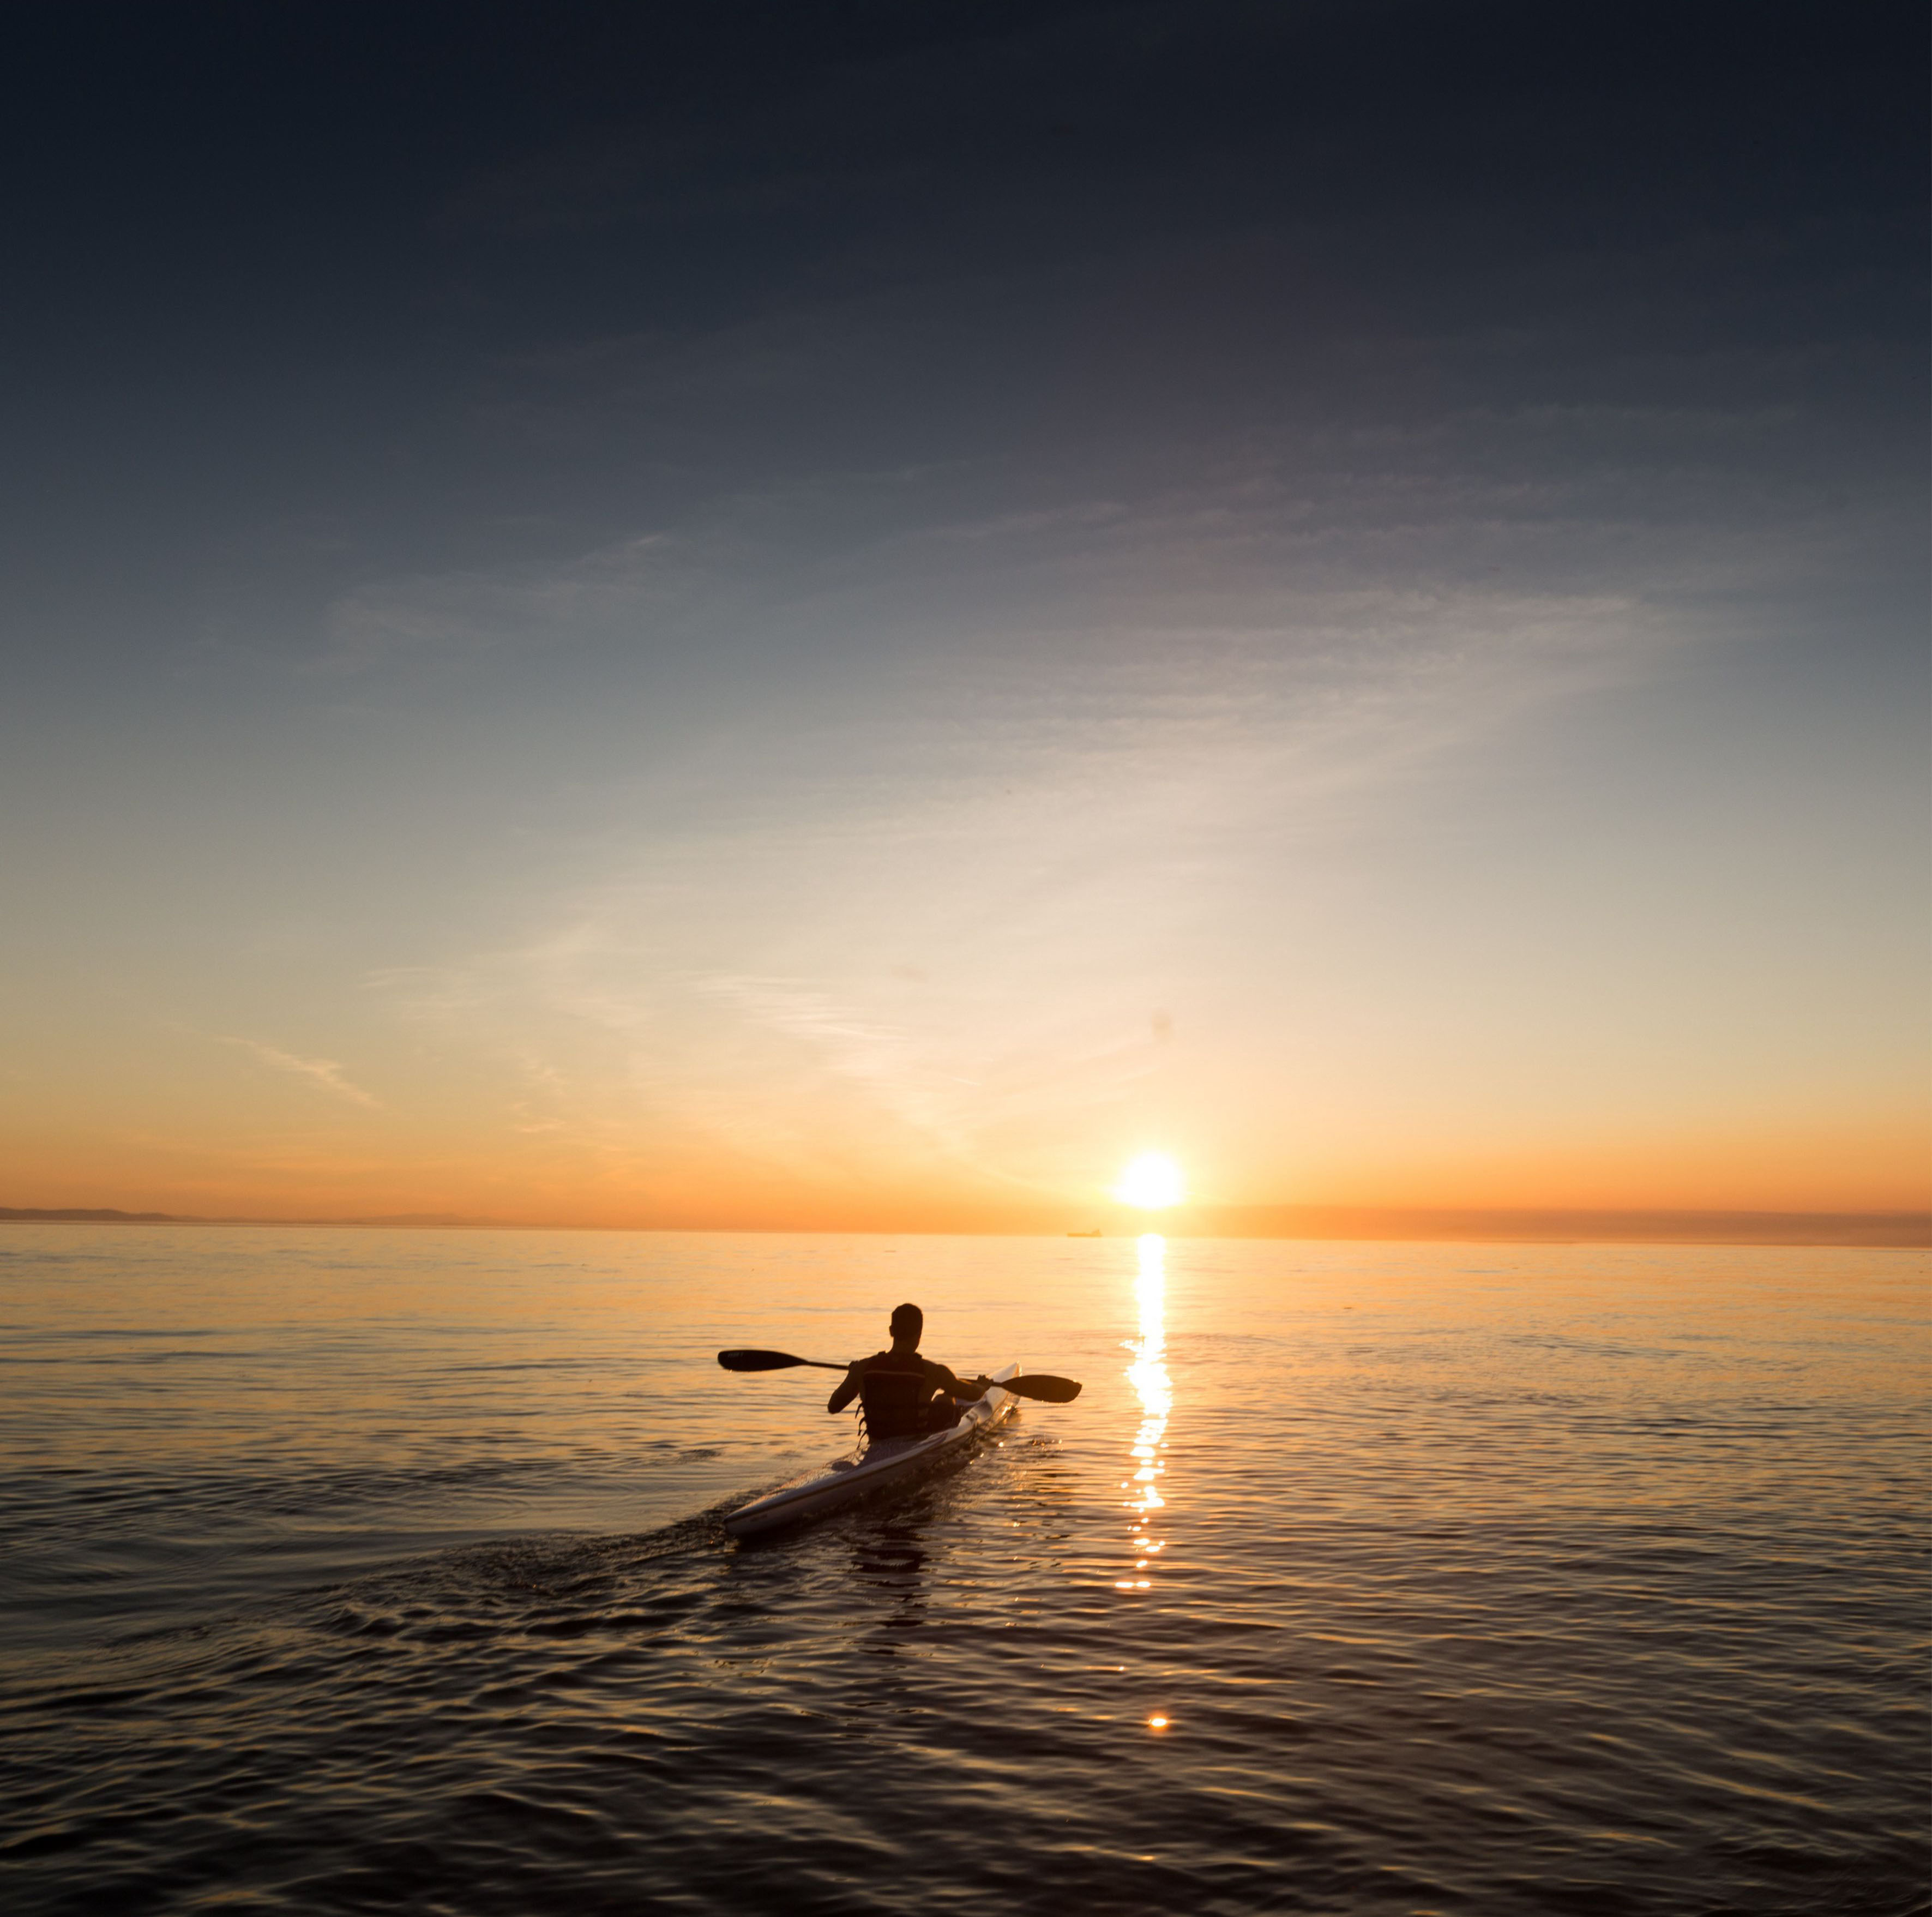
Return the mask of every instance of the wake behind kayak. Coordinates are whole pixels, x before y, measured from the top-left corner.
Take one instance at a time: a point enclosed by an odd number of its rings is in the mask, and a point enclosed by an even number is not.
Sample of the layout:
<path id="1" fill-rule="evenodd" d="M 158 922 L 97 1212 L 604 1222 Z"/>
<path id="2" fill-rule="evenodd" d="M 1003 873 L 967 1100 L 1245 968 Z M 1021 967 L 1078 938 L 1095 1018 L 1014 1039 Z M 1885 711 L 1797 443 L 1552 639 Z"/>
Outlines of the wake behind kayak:
<path id="1" fill-rule="evenodd" d="M 724 1520 L 727 1532 L 738 1538 L 758 1535 L 814 1518 L 868 1496 L 904 1488 L 949 1457 L 956 1456 L 1011 1413 L 1019 1399 L 1001 1384 L 1022 1374 L 1016 1362 L 993 1374 L 988 1390 L 968 1406 L 953 1426 L 931 1435 L 866 1442 L 829 1466 L 731 1512 Z"/>

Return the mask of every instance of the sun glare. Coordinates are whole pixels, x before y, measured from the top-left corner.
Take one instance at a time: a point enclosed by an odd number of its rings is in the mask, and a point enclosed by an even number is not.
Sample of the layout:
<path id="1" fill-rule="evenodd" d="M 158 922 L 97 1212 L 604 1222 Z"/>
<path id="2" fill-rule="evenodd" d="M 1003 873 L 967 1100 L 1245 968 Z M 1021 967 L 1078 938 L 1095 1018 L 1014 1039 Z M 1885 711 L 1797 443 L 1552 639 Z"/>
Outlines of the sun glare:
<path id="1" fill-rule="evenodd" d="M 1162 1154 L 1149 1152 L 1138 1156 L 1126 1166 L 1114 1190 L 1114 1196 L 1121 1202 L 1142 1209 L 1160 1209 L 1177 1204 L 1185 1197 L 1185 1186 L 1180 1168 L 1172 1159 Z"/>

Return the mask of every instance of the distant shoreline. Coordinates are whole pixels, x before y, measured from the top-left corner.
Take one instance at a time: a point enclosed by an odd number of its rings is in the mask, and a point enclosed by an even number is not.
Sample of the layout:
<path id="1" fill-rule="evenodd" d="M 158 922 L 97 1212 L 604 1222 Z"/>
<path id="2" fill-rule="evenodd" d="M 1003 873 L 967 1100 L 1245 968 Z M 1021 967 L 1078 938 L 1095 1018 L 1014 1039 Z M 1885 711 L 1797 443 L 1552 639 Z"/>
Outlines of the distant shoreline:
<path id="1" fill-rule="evenodd" d="M 1042 1222 L 1035 1230 L 965 1230 L 943 1228 L 831 1226 L 676 1222 L 624 1225 L 504 1220 L 440 1214 L 300 1217 L 211 1216 L 99 1208 L 0 1208 L 0 1222 L 226 1226 L 256 1228 L 677 1232 L 814 1236 L 1039 1236 L 1124 1238 L 1151 1229 L 1174 1238 L 1402 1242 L 1640 1244 L 1889 1249 L 1932 1249 L 1932 1212 L 1816 1212 L 1327 1208 L 1189 1208 L 1174 1216 L 1123 1222 L 1111 1230 L 1078 1229 Z"/>

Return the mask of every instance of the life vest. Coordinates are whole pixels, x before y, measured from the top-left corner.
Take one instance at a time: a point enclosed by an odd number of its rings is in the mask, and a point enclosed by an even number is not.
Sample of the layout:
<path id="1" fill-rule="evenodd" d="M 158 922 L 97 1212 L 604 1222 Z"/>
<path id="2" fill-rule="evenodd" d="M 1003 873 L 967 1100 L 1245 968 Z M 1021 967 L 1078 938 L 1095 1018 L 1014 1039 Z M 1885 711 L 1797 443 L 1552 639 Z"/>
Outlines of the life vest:
<path id="1" fill-rule="evenodd" d="M 901 1357 L 886 1351 L 871 1359 L 860 1382 L 860 1396 L 868 1437 L 872 1442 L 926 1434 L 926 1407 L 935 1391 L 917 1354 Z"/>

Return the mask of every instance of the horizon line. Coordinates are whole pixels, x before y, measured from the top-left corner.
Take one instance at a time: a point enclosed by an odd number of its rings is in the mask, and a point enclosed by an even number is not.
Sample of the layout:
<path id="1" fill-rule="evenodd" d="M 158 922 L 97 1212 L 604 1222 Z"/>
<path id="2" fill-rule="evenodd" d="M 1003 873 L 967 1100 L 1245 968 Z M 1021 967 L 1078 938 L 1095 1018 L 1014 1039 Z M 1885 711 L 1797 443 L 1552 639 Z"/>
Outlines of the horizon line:
<path id="1" fill-rule="evenodd" d="M 1149 1232 L 1177 1238 L 1430 1242 L 1696 1244 L 1884 1249 L 1932 1249 L 1932 1210 L 1782 1210 L 1708 1208 L 1298 1206 L 1181 1206 L 1165 1224 L 1157 1212 L 1136 1223 L 1117 1220 L 1114 1229 L 1041 1223 L 1030 1228 L 803 1224 L 718 1220 L 634 1222 L 524 1220 L 441 1213 L 283 1216 L 187 1214 L 107 1208 L 0 1208 L 0 1222 L 130 1224 L 300 1228 L 651 1232 L 758 1235 L 1130 1238 Z"/>

